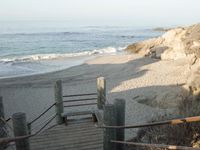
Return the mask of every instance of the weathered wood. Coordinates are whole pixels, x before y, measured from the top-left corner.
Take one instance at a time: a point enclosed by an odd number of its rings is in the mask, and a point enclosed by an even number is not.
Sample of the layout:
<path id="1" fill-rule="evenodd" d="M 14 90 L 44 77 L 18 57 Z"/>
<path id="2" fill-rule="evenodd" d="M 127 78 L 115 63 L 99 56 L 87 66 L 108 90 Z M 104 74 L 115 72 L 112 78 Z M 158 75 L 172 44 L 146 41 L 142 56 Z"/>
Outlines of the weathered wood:
<path id="1" fill-rule="evenodd" d="M 104 108 L 104 116 L 103 118 L 104 124 L 109 126 L 116 125 L 117 120 L 115 119 L 117 118 L 116 114 L 116 110 L 114 105 L 108 104 L 110 105 L 105 105 Z M 104 133 L 103 138 L 104 138 L 103 143 L 103 150 L 114 150 L 116 149 L 116 145 L 115 143 L 111 143 L 111 140 L 115 140 L 116 138 L 116 129 L 104 129 Z"/>
<path id="2" fill-rule="evenodd" d="M 118 141 L 113 140 L 110 142 L 114 143 L 123 144 L 135 146 L 146 147 L 146 148 L 148 147 L 150 149 L 160 149 L 175 150 L 200 150 L 200 148 L 196 148 L 183 146 L 170 145 L 160 144 L 155 144 L 139 143 L 134 142 Z"/>
<path id="3" fill-rule="evenodd" d="M 21 136 L 25 136 L 28 135 L 28 130 L 27 126 L 26 117 L 25 113 L 22 113 L 21 112 L 13 114 L 12 119 L 13 123 L 14 133 L 15 137 Z M 16 141 L 16 149 L 19 150 L 30 150 L 30 148 L 29 139 L 24 139 Z"/>
<path id="4" fill-rule="evenodd" d="M 88 101 L 96 101 L 98 99 L 96 98 L 82 98 L 84 99 L 80 98 L 78 99 L 74 99 L 66 100 L 62 101 L 66 103 L 76 102 L 80 102 L 85 101 L 83 102 Z"/>
<path id="5" fill-rule="evenodd" d="M 104 125 L 103 124 L 103 110 L 97 110 L 96 109 L 95 114 L 98 124 L 98 126 Z"/>
<path id="6" fill-rule="evenodd" d="M 65 122 L 64 121 L 62 115 L 64 107 L 63 108 L 63 103 L 62 88 L 62 84 L 61 80 L 60 80 L 56 81 L 56 82 L 54 86 L 55 95 L 55 99 L 56 105 L 55 103 L 55 108 L 57 115 L 56 119 L 57 123 L 57 124 L 61 124 Z"/>
<path id="7" fill-rule="evenodd" d="M 64 108 L 69 107 L 67 108 L 72 107 L 84 106 L 95 105 L 98 103 L 88 103 L 84 104 L 79 104 L 69 105 L 63 106 L 66 107 Z"/>
<path id="8" fill-rule="evenodd" d="M 68 112 L 62 113 L 62 117 L 73 116 L 86 115 L 91 115 L 96 111 L 91 111 L 87 110 L 89 111 L 80 111 L 72 112 Z"/>
<path id="9" fill-rule="evenodd" d="M 92 113 L 92 119 L 95 124 L 97 121 L 98 121 L 96 116 L 95 113 Z"/>
<path id="10" fill-rule="evenodd" d="M 28 123 L 27 126 L 28 130 L 28 134 L 31 134 L 31 129 L 32 131 L 31 126 L 31 124 Z"/>
<path id="11" fill-rule="evenodd" d="M 97 95 L 97 93 L 85 93 L 83 94 L 79 94 L 67 95 L 62 96 L 64 97 L 79 97 L 86 96 Z"/>
<path id="12" fill-rule="evenodd" d="M 89 110 L 87 111 L 82 111 L 68 112 L 62 113 L 62 117 L 64 118 L 65 125 L 68 125 L 68 117 L 77 116 L 91 115 L 92 117 L 93 122 L 97 122 L 97 120 L 95 114 L 95 110 Z"/>
<path id="13" fill-rule="evenodd" d="M 106 98 L 106 81 L 104 77 L 100 77 L 98 78 L 97 79 L 97 97 L 98 95 L 97 102 L 97 106 L 99 109 L 103 109 L 104 104 L 105 106 Z"/>
<path id="14" fill-rule="evenodd" d="M 62 125 L 55 126 L 55 127 L 48 130 L 36 136 L 30 138 L 31 144 L 31 149 L 42 150 L 48 149 L 49 150 L 67 150 L 65 149 L 74 150 L 102 150 L 103 148 L 103 133 L 102 129 L 96 128 L 91 120 L 91 119 L 85 119 L 80 122 L 78 121 L 69 121 L 69 122 L 68 126 Z"/>
<path id="15" fill-rule="evenodd" d="M 6 129 L 5 124 L 3 121 L 3 120 L 0 119 L 0 138 L 3 138 L 7 137 Z M 0 95 L 0 118 L 5 119 L 4 112 L 3 99 Z M 6 146 L 8 144 L 4 144 L 0 145 L 0 150 L 3 150 Z"/>
<path id="16" fill-rule="evenodd" d="M 116 99 L 115 98 L 114 103 L 116 109 L 117 121 L 116 125 L 119 126 L 124 126 L 125 124 L 125 100 L 123 99 Z M 120 141 L 124 141 L 125 139 L 125 133 L 124 129 L 120 129 L 116 130 L 116 140 Z M 121 144 L 117 146 L 116 149 L 117 150 L 122 150 L 124 149 L 124 145 L 122 144 Z"/>
<path id="17" fill-rule="evenodd" d="M 4 129 L 5 129 L 5 124 L 2 119 L 1 121 L 0 119 L 0 139 L 2 137 L 6 137 L 7 135 Z M 3 99 L 0 95 L 0 118 L 5 119 L 4 112 Z"/>
<path id="18" fill-rule="evenodd" d="M 3 103 L 3 99 L 0 95 L 0 117 L 4 118 L 4 108 Z"/>
<path id="19" fill-rule="evenodd" d="M 171 125 L 176 125 L 186 123 L 199 122 L 200 120 L 200 116 L 194 116 L 196 117 L 191 117 L 176 119 L 163 121 L 150 123 L 138 124 L 134 125 L 118 126 L 110 126 L 102 125 L 104 126 L 99 126 L 99 128 L 103 128 L 118 129 L 126 129 L 137 128 L 148 127 L 157 126 L 170 124 Z"/>

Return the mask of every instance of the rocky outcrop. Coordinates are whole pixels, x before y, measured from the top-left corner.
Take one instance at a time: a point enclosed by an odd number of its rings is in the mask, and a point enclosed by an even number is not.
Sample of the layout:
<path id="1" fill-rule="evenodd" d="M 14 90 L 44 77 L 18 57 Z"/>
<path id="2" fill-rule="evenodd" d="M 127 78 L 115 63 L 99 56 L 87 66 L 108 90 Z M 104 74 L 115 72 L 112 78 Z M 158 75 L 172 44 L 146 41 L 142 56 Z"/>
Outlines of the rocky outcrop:
<path id="1" fill-rule="evenodd" d="M 149 107 L 163 109 L 167 111 L 174 108 L 173 112 L 166 116 L 156 117 L 157 119 L 152 121 L 168 120 L 167 119 L 190 116 L 195 116 L 199 114 L 200 106 L 200 40 L 200 23 L 192 26 L 183 28 L 179 27 L 180 28 L 173 29 L 165 33 L 161 36 L 157 38 L 151 39 L 133 44 L 127 47 L 127 51 L 158 59 L 164 60 L 166 61 L 160 61 L 161 63 L 165 63 L 166 66 L 162 66 L 167 68 L 167 65 L 170 64 L 176 68 L 175 70 L 170 69 L 172 74 L 177 77 L 181 74 L 184 75 L 184 78 L 177 78 L 177 84 L 172 86 L 167 85 L 164 90 L 160 91 L 151 89 L 133 98 L 133 100 L 140 104 L 145 105 Z M 139 130 L 137 137 L 132 140 L 135 142 L 142 142 L 165 143 L 177 145 L 179 143 L 183 142 L 182 146 L 183 145 L 189 145 L 195 147 L 199 147 L 200 143 L 199 137 L 199 133 L 196 127 L 195 131 L 193 125 L 188 125 L 186 129 L 184 125 L 179 127 L 175 126 L 163 126 L 156 128 L 148 128 Z M 178 138 L 170 139 L 174 135 L 178 135 Z M 184 137 L 181 140 L 180 137 Z M 176 69 L 179 70 L 177 73 Z M 169 73 L 167 76 L 171 74 Z M 164 76 L 163 74 L 160 75 Z"/>
<path id="2" fill-rule="evenodd" d="M 194 56 L 192 57 L 200 58 L 200 24 L 197 24 L 192 26 L 183 28 L 181 27 L 170 30 L 164 34 L 160 37 L 152 39 L 147 40 L 129 45 L 126 49 L 127 51 L 135 53 L 138 53 L 144 56 L 148 56 L 165 60 L 173 59 L 174 60 L 182 58 L 189 56 Z"/>
<path id="3" fill-rule="evenodd" d="M 183 65 L 187 65 L 188 67 L 188 78 L 185 85 L 184 84 L 184 89 L 186 89 L 192 97 L 196 99 L 200 99 L 200 24 L 197 24 L 192 26 L 186 27 L 179 27 L 168 31 L 161 36 L 160 37 L 147 40 L 129 45 L 126 50 L 133 53 L 137 53 L 141 55 L 163 60 L 176 60 Z M 141 96 L 138 100 L 139 103 L 144 103 L 150 106 L 158 106 L 158 107 L 162 106 L 163 101 L 159 101 L 159 100 L 164 98 L 159 98 L 157 97 L 152 100 L 153 99 L 141 98 Z M 174 99 L 176 98 L 172 95 L 169 96 L 170 92 L 167 96 L 170 100 L 164 100 L 167 104 L 174 105 L 172 100 L 171 102 L 170 99 Z M 175 99 L 179 99 L 179 95 L 177 98 Z M 164 106 L 167 106 L 166 103 Z"/>
<path id="4" fill-rule="evenodd" d="M 159 27 L 155 28 L 152 30 L 162 32 L 166 32 L 172 29 L 170 28 L 166 28 Z"/>

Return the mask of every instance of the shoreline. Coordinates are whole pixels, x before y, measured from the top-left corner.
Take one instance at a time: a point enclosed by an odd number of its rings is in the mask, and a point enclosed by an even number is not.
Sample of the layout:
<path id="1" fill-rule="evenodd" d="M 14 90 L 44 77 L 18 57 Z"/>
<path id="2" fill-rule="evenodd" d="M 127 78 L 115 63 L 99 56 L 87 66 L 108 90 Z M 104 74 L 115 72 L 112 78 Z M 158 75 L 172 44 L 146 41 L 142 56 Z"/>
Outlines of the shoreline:
<path id="1" fill-rule="evenodd" d="M 67 58 L 70 60 L 63 60 L 65 59 L 60 60 L 56 59 L 52 61 L 58 61 L 59 63 L 63 63 L 67 65 L 67 67 L 58 69 L 56 69 L 49 71 L 35 73 L 14 75 L 8 75 L 8 77 L 2 76 L 0 76 L 0 82 L 4 80 L 10 80 L 8 79 L 12 80 L 13 79 L 24 78 L 38 76 L 47 75 L 45 74 L 50 74 L 58 72 L 64 71 L 73 67 L 79 66 L 84 64 L 89 61 L 95 59 L 99 57 L 107 56 L 120 55 L 125 53 L 127 52 L 124 51 L 120 52 L 104 54 L 99 54 L 88 56 L 78 56 L 70 58 Z M 47 60 L 50 62 L 51 62 L 51 60 Z"/>
<path id="2" fill-rule="evenodd" d="M 60 59 L 62 60 L 57 59 L 51 60 L 44 60 L 39 62 L 47 62 L 58 61 L 59 63 L 63 63 L 67 65 L 67 67 L 65 68 L 55 69 L 48 71 L 43 72 L 27 73 L 16 75 L 6 75 L 8 76 L 7 78 L 5 74 L 4 76 L 0 76 L 0 80 L 8 79 L 17 78 L 29 77 L 34 76 L 43 75 L 51 73 L 60 71 L 68 69 L 72 67 L 77 66 L 84 64 L 87 60 L 93 59 L 97 56 L 77 56 L 73 58 L 66 58 L 70 60 L 68 60 Z M 36 63 L 38 62 L 33 62 Z"/>
<path id="3" fill-rule="evenodd" d="M 20 84 L 21 80 L 26 80 L 26 82 L 29 78 L 31 79 L 35 79 L 29 82 L 32 83 L 40 84 L 37 80 L 45 76 L 53 76 L 57 74 L 61 74 L 65 72 L 68 72 L 68 70 L 78 67 L 78 68 L 85 65 L 86 64 L 91 61 L 95 60 L 99 58 L 110 56 L 115 56 L 126 55 L 126 52 L 124 51 L 122 52 L 118 52 L 116 53 L 103 55 L 101 54 L 90 56 L 84 56 L 80 58 L 83 60 L 78 60 L 82 62 L 74 65 L 69 65 L 69 67 L 62 69 L 41 73 L 32 74 L 28 75 L 21 75 L 17 76 L 3 77 L 1 78 L 0 76 L 0 89 L 1 87 L 5 87 L 9 86 L 12 87 L 12 85 Z M 50 79 L 48 84 L 52 83 L 51 82 Z M 65 78 L 64 76 L 60 78 Z M 23 84 L 28 84 L 27 82 Z M 43 84 L 42 82 L 41 84 Z M 16 81 L 18 82 L 15 82 Z M 6 84 L 7 83 L 9 84 Z"/>
<path id="4" fill-rule="evenodd" d="M 0 95 L 3 97 L 5 110 L 5 116 L 8 117 L 17 112 L 25 112 L 28 117 L 28 121 L 35 117 L 38 113 L 42 111 L 54 102 L 54 92 L 53 88 L 55 80 L 62 80 L 63 86 L 63 94 L 89 93 L 96 92 L 96 78 L 100 76 L 104 76 L 107 83 L 107 99 L 111 104 L 115 98 L 121 98 L 126 100 L 126 124 L 131 124 L 135 122 L 146 122 L 154 118 L 160 114 L 171 113 L 176 109 L 177 100 L 181 99 L 180 93 L 186 92 L 185 91 L 182 86 L 177 86 L 185 83 L 187 76 L 188 66 L 180 64 L 176 61 L 164 61 L 131 54 L 122 54 L 118 55 L 101 56 L 88 61 L 81 65 L 72 67 L 61 71 L 40 75 L 33 76 L 0 80 Z M 131 130 L 130 137 L 134 136 L 137 130 Z M 54 109 L 50 112 L 50 113 L 54 113 Z M 180 76 L 175 75 L 180 73 Z"/>

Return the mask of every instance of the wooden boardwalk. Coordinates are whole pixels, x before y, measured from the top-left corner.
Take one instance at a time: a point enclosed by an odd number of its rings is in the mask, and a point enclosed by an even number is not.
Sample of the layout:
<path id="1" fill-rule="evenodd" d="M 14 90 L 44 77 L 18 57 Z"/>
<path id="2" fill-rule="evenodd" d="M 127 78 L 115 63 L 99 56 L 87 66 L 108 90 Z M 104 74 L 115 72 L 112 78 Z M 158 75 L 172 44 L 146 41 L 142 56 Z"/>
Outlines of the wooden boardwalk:
<path id="1" fill-rule="evenodd" d="M 34 137 L 30 138 L 31 150 L 95 150 L 102 150 L 103 148 L 103 130 L 95 127 L 93 122 L 92 121 L 90 117 L 86 119 L 69 121 L 68 125 L 59 125 L 52 128 L 41 133 L 41 134 Z"/>

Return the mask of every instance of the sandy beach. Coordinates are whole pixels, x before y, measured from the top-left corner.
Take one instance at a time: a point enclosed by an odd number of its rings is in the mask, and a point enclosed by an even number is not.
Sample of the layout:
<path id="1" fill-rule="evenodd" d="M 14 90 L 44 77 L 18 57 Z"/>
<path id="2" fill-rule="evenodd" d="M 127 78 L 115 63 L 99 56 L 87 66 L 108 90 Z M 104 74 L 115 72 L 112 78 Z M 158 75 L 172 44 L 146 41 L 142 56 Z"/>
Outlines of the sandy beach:
<path id="1" fill-rule="evenodd" d="M 55 1 L 43 0 L 21 0 L 20 2 L 11 0 L 0 0 L 0 150 L 27 150 L 31 149 L 42 150 L 139 150 L 166 149 L 170 148 L 183 149 L 200 149 L 200 12 L 200 0 L 193 1 L 189 0 L 176 1 L 172 0 L 156 0 L 152 1 L 142 0 L 119 0 L 115 1 L 101 0 L 97 1 L 87 0 L 82 1 L 68 0 Z"/>
<path id="2" fill-rule="evenodd" d="M 121 53 L 123 54 L 115 55 L 101 56 L 86 62 L 82 65 L 73 67 L 62 71 L 39 75 L 6 79 L 0 80 L 0 95 L 3 96 L 6 118 L 17 112 L 26 112 L 29 121 L 54 102 L 54 96 L 53 85 L 56 80 L 61 79 L 63 83 L 63 93 L 68 94 L 85 93 L 96 92 L 96 78 L 100 76 L 105 76 L 107 83 L 107 99 L 110 104 L 116 98 L 122 98 L 126 100 L 126 124 L 131 124 L 148 121 L 160 114 L 169 113 L 173 114 L 176 109 L 177 100 L 181 99 L 181 93 L 184 93 L 182 86 L 186 81 L 188 75 L 189 67 L 187 63 L 183 64 L 180 59 L 176 61 L 172 60 L 167 61 L 143 57 L 135 54 L 131 54 Z M 133 135 L 131 132 L 130 137 Z M 55 111 L 53 109 L 51 113 Z"/>

